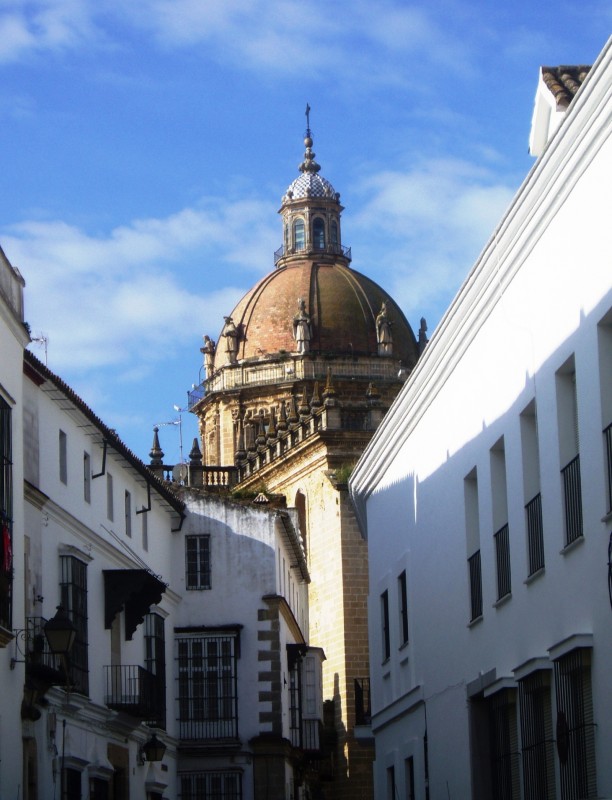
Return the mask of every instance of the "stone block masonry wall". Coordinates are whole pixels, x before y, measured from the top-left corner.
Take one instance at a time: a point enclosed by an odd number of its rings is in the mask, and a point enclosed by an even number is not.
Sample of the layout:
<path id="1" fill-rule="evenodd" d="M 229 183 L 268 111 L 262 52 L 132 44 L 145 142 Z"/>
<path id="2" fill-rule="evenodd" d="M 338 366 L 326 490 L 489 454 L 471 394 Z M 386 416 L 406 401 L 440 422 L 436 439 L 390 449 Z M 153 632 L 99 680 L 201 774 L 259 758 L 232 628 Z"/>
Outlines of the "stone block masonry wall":
<path id="1" fill-rule="evenodd" d="M 282 704 L 280 630 L 279 610 L 277 606 L 258 610 L 258 626 L 257 630 L 258 648 L 258 679 L 259 689 L 258 693 L 260 733 L 282 735 Z"/>

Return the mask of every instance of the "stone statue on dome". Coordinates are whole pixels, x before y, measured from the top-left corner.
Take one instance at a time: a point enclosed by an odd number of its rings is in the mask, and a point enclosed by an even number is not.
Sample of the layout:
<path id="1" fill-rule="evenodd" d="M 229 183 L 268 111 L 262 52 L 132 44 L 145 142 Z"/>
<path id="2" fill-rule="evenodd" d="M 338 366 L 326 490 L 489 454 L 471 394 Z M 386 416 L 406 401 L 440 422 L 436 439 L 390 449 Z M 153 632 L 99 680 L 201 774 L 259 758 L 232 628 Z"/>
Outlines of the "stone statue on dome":
<path id="1" fill-rule="evenodd" d="M 311 328 L 310 316 L 305 308 L 305 300 L 302 298 L 298 298 L 298 313 L 294 316 L 293 323 L 293 331 L 295 340 L 297 344 L 297 353 L 308 353 L 312 333 Z"/>
<path id="2" fill-rule="evenodd" d="M 238 346 L 239 332 L 235 325 L 231 316 L 224 316 L 225 324 L 221 335 L 225 338 L 225 347 L 228 364 L 236 364 L 237 360 Z"/>
<path id="3" fill-rule="evenodd" d="M 204 356 L 204 363 L 206 371 L 206 377 L 211 378 L 214 370 L 215 341 L 211 339 L 208 335 L 204 335 L 204 346 L 200 350 Z"/>
<path id="4" fill-rule="evenodd" d="M 376 327 L 378 347 L 378 355 L 388 356 L 392 355 L 393 345 L 393 340 L 391 328 L 392 324 L 388 317 L 386 303 L 384 300 L 381 305 L 381 309 L 376 319 Z"/>

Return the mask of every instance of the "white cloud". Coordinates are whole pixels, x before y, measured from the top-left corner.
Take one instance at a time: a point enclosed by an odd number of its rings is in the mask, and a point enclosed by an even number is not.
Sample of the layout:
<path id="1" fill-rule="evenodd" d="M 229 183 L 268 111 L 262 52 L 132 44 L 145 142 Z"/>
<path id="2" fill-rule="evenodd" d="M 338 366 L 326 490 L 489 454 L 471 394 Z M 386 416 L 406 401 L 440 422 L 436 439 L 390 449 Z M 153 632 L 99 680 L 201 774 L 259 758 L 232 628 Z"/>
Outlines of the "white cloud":
<path id="1" fill-rule="evenodd" d="M 357 252 L 365 252 L 366 263 L 376 263 L 377 253 L 384 252 L 384 271 L 391 284 L 385 286 L 400 305 L 414 326 L 422 313 L 429 317 L 433 327 L 448 304 L 449 295 L 456 291 L 495 228 L 515 191 L 481 167 L 460 160 L 446 159 L 417 164 L 410 170 L 380 172 L 362 183 L 357 189 L 365 203 L 351 222 L 359 236 Z"/>
<path id="2" fill-rule="evenodd" d="M 6 229 L 2 237 L 4 248 L 12 263 L 19 266 L 26 279 L 26 317 L 36 335 L 41 332 L 49 337 L 49 363 L 52 368 L 87 371 L 94 368 L 127 365 L 153 365 L 178 348 L 186 336 L 217 335 L 224 314 L 228 314 L 254 278 L 254 273 L 264 274 L 269 268 L 275 235 L 261 220 L 270 208 L 255 201 L 228 203 L 210 198 L 199 209 L 185 209 L 164 219 L 138 220 L 97 236 L 61 221 L 26 221 Z M 270 256 L 265 265 L 252 258 L 251 247 Z M 244 286 L 232 286 L 232 279 L 244 282 Z M 207 286 L 223 287 L 210 291 Z"/>
<path id="3" fill-rule="evenodd" d="M 0 6 L 0 62 L 10 62 L 21 58 L 31 52 L 43 52 L 80 47 L 102 32 L 95 30 L 89 5 L 85 0 L 5 0 Z"/>

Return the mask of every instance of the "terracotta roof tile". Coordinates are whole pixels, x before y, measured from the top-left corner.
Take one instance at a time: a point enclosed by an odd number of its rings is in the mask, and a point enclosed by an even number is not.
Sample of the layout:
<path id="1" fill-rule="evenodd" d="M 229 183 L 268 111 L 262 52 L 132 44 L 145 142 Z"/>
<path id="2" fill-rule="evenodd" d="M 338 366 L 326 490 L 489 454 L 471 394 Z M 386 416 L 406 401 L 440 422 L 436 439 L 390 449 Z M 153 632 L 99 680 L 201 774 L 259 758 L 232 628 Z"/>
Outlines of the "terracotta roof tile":
<path id="1" fill-rule="evenodd" d="M 555 98 L 558 108 L 566 108 L 576 94 L 591 69 L 589 65 L 574 66 L 542 67 L 542 75 L 544 82 Z"/>

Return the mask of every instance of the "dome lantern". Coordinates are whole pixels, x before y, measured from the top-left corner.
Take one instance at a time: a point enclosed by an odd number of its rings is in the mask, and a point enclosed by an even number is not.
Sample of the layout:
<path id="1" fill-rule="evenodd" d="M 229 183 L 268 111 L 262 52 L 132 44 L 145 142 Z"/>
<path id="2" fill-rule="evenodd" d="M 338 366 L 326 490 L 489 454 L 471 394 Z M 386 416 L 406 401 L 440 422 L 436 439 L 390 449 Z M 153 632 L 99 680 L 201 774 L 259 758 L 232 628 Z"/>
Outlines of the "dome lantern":
<path id="1" fill-rule="evenodd" d="M 291 183 L 282 199 L 280 213 L 283 220 L 283 245 L 275 252 L 275 267 L 281 268 L 296 260 L 307 257 L 333 261 L 340 259 L 347 264 L 351 261 L 350 249 L 343 246 L 341 240 L 340 218 L 343 208 L 340 204 L 340 194 L 336 192 L 331 183 L 320 175 L 320 165 L 316 162 L 309 117 L 310 106 L 306 105 L 307 126 L 304 138 L 305 153 L 304 159 L 298 167 L 301 174 Z"/>

